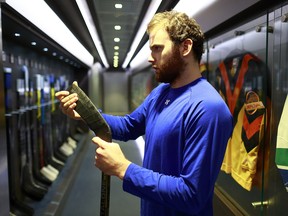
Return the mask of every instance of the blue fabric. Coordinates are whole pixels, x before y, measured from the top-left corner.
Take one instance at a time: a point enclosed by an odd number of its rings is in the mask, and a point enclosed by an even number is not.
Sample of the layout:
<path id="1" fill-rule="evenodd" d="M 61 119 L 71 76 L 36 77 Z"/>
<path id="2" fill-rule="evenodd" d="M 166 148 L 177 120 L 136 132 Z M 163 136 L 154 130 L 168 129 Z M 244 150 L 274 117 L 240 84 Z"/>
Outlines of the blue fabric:
<path id="1" fill-rule="evenodd" d="M 123 117 L 115 117 L 104 114 L 105 118 L 112 130 L 113 138 L 124 141 L 135 138 L 145 134 L 145 153 L 142 167 L 132 163 L 128 168 L 124 177 L 123 184 L 124 190 L 141 198 L 141 215 L 146 216 L 207 215 L 213 215 L 213 206 L 212 202 L 214 187 L 223 159 L 227 142 L 232 133 L 233 119 L 225 103 L 215 89 L 205 80 L 205 79 L 201 78 L 185 86 L 174 89 L 168 84 L 162 84 L 155 88 L 140 106 L 132 113 Z"/>

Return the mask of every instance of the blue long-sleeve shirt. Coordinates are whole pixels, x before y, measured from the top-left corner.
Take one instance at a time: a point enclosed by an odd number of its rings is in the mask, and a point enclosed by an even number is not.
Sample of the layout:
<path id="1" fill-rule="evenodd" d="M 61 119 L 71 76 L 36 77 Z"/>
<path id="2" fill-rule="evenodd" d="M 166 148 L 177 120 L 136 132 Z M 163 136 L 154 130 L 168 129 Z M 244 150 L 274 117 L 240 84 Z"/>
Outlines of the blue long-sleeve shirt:
<path id="1" fill-rule="evenodd" d="M 141 198 L 141 215 L 145 216 L 208 215 L 213 215 L 213 203 L 212 203 L 214 187 L 223 159 L 227 142 L 232 132 L 233 123 L 232 117 L 225 103 L 215 89 L 204 79 L 200 78 L 185 86 L 178 88 L 171 88 L 169 84 L 162 84 L 155 88 L 140 106 L 131 114 L 122 117 L 103 114 L 111 129 L 114 139 L 126 141 L 145 134 L 145 152 L 142 167 L 132 163 L 128 168 L 123 179 L 123 189 L 128 192 Z"/>

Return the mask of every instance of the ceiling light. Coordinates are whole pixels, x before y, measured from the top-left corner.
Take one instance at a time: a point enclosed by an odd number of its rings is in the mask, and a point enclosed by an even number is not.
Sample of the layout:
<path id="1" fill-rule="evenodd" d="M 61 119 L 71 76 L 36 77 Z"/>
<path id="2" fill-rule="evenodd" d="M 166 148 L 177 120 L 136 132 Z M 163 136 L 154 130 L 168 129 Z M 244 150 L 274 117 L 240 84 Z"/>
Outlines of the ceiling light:
<path id="1" fill-rule="evenodd" d="M 116 59 L 114 59 L 113 64 L 114 69 L 115 68 L 119 66 L 118 60 Z"/>
<path id="2" fill-rule="evenodd" d="M 119 3 L 115 4 L 115 8 L 120 9 L 122 8 L 122 4 L 117 4 Z"/>
<path id="3" fill-rule="evenodd" d="M 182 0 L 177 3 L 177 4 L 174 8 L 174 10 L 181 12 L 183 12 L 187 14 L 188 16 L 192 16 L 199 12 L 205 8 L 206 8 L 214 2 L 217 0 L 205 0 L 197 1 L 193 2 L 193 7 L 187 7 L 187 5 L 191 4 L 191 0 Z"/>
<path id="4" fill-rule="evenodd" d="M 36 46 L 36 42 L 32 41 L 34 42 L 31 42 L 32 47 L 33 46 Z"/>
<path id="5" fill-rule="evenodd" d="M 20 33 L 14 33 L 14 36 L 19 37 L 20 37 Z"/>
<path id="6" fill-rule="evenodd" d="M 116 30 L 121 30 L 121 26 L 119 25 L 115 25 L 114 28 Z"/>
<path id="7" fill-rule="evenodd" d="M 99 37 L 98 32 L 96 28 L 94 22 L 93 24 L 93 19 L 86 1 L 82 0 L 76 0 L 79 10 L 80 10 L 87 27 L 98 52 L 101 59 L 105 67 L 108 68 L 109 66 L 104 50 L 102 46 L 101 41 Z"/>
<path id="8" fill-rule="evenodd" d="M 48 51 L 48 48 L 43 48 L 43 51 L 46 52 Z"/>
<path id="9" fill-rule="evenodd" d="M 159 7 L 161 3 L 161 0 L 152 0 L 146 13 L 144 18 L 143 19 L 140 27 L 133 42 L 127 55 L 122 66 L 122 68 L 126 68 L 130 62 L 133 55 L 134 55 L 135 51 L 137 48 L 144 35 L 146 32 L 147 25 L 154 15 Z"/>
<path id="10" fill-rule="evenodd" d="M 114 52 L 114 55 L 117 56 L 119 55 L 119 52 Z"/>
<path id="11" fill-rule="evenodd" d="M 120 38 L 114 38 L 114 42 L 120 42 Z"/>
<path id="12" fill-rule="evenodd" d="M 119 46 L 114 46 L 114 50 L 119 50 Z"/>
<path id="13" fill-rule="evenodd" d="M 67 27 L 61 20 L 54 12 L 46 3 L 45 1 L 33 0 L 6 0 L 6 3 L 9 5 L 45 33 L 63 47 L 69 52 L 85 64 L 90 67 L 91 67 L 94 61 L 93 57 L 71 32 Z M 33 5 L 33 10 L 31 10 L 31 5 Z M 49 17 L 49 19 L 46 18 Z M 70 45 L 73 44 L 73 46 Z"/>
<path id="14" fill-rule="evenodd" d="M 138 53 L 133 59 L 130 64 L 130 67 L 133 68 L 137 68 L 139 71 L 151 65 L 148 61 L 148 56 L 151 51 L 150 52 L 149 42 L 146 42 L 145 44 Z"/>

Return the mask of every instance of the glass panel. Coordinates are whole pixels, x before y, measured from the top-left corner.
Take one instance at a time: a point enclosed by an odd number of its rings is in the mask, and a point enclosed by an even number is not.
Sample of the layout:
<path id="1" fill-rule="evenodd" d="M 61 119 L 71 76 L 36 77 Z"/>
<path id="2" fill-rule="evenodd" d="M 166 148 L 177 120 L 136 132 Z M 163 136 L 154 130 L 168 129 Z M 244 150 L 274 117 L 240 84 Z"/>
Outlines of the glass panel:
<path id="1" fill-rule="evenodd" d="M 267 27 L 267 16 L 265 15 L 233 29 L 215 38 L 209 40 L 207 46 L 207 51 L 203 57 L 203 64 L 206 65 L 208 72 L 207 78 L 218 91 L 226 102 L 234 118 L 234 129 L 233 134 L 228 144 L 223 164 L 216 185 L 235 205 L 245 213 L 251 215 L 258 215 L 262 208 L 255 208 L 252 204 L 260 204 L 263 199 L 262 188 L 265 176 L 263 171 L 267 166 L 264 162 L 268 157 L 267 152 L 264 147 L 268 144 L 264 126 L 268 118 L 264 118 L 267 110 L 267 75 L 269 75 L 269 66 L 266 61 L 267 47 L 268 42 L 267 35 L 273 32 L 273 28 Z"/>
<path id="2" fill-rule="evenodd" d="M 267 215 L 285 215 L 288 201 L 287 182 L 287 163 L 285 167 L 285 161 L 288 162 L 288 157 L 287 150 L 283 158 L 279 157 L 281 152 L 285 153 L 285 149 L 282 148 L 284 137 L 288 132 L 287 124 L 288 120 L 288 115 L 282 117 L 282 113 L 287 96 L 288 90 L 288 18 L 288 6 L 275 10 L 274 23 L 275 21 L 273 48 L 273 68 L 271 77 L 272 83 L 272 96 L 271 141 L 270 155 L 269 182 L 267 189 L 266 187 L 265 195 L 267 195 L 267 200 L 269 200 L 269 208 L 267 208 Z M 282 135 L 283 140 L 281 141 L 278 136 L 281 129 L 286 134 Z M 280 119 L 283 123 L 284 118 L 284 125 L 280 123 Z M 277 164 L 279 165 L 279 170 L 276 165 Z M 286 138 L 286 146 L 288 146 Z M 276 160 L 276 152 L 278 156 Z"/>
<path id="3" fill-rule="evenodd" d="M 154 73 L 150 68 L 145 71 L 140 72 L 132 75 L 131 78 L 131 94 L 130 92 L 131 98 L 130 105 L 131 111 L 132 111 L 138 107 L 144 100 L 146 97 L 158 84 L 155 79 L 154 77 Z"/>

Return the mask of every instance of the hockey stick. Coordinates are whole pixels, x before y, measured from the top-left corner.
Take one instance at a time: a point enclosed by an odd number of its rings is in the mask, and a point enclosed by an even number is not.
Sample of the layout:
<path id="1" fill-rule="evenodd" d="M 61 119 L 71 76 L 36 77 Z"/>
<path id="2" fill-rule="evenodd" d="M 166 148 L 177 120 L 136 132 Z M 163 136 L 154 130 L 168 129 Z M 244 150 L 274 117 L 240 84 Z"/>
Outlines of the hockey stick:
<path id="1" fill-rule="evenodd" d="M 24 111 L 22 115 L 19 119 L 20 131 L 22 130 L 24 133 L 24 138 L 25 140 L 21 142 L 21 145 L 25 145 L 26 149 L 26 160 L 24 165 L 23 163 L 22 174 L 22 187 L 25 193 L 32 198 L 38 200 L 42 199 L 47 192 L 48 188 L 37 183 L 32 174 L 33 167 L 32 154 L 32 142 L 31 129 L 32 125 L 31 118 L 31 86 L 28 67 L 24 64 L 21 68 L 21 77 L 24 78 L 24 91 L 23 100 L 18 100 L 23 103 L 18 106 L 23 107 Z M 21 113 L 18 115 L 21 116 Z"/>
<path id="2" fill-rule="evenodd" d="M 77 93 L 78 97 L 77 105 L 74 111 L 77 111 L 88 126 L 94 133 L 102 139 L 108 142 L 112 141 L 111 131 L 109 126 L 98 110 L 89 98 L 77 84 L 73 83 L 67 90 L 71 93 Z M 100 216 L 108 216 L 109 214 L 110 189 L 110 176 L 105 174 L 102 171 L 101 190 L 100 212 Z"/>
<path id="3" fill-rule="evenodd" d="M 11 213 L 19 213 L 19 215 L 27 214 L 32 216 L 34 213 L 34 209 L 27 204 L 24 199 L 25 199 L 21 186 L 21 169 L 20 146 L 18 137 L 19 133 L 18 128 L 18 117 L 17 100 L 17 90 L 16 85 L 13 85 L 14 81 L 16 78 L 16 74 L 12 72 L 12 68 L 4 67 L 4 75 L 5 105 L 5 109 L 7 141 L 8 170 L 9 178 L 9 186 L 10 208 Z"/>

